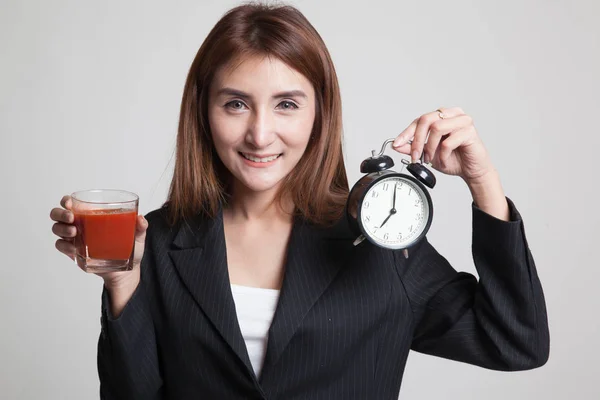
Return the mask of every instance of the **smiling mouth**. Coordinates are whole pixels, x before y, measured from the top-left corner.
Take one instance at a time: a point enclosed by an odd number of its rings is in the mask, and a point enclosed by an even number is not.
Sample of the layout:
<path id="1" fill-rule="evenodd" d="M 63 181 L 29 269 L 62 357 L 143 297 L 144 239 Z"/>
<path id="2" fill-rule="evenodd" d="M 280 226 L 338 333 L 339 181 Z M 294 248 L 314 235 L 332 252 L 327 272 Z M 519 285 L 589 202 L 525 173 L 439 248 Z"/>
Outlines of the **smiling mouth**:
<path id="1" fill-rule="evenodd" d="M 275 155 L 264 157 L 259 157 L 252 155 L 240 152 L 239 153 L 240 155 L 246 159 L 254 162 L 261 163 L 267 163 L 275 160 L 280 157 L 283 153 Z"/>

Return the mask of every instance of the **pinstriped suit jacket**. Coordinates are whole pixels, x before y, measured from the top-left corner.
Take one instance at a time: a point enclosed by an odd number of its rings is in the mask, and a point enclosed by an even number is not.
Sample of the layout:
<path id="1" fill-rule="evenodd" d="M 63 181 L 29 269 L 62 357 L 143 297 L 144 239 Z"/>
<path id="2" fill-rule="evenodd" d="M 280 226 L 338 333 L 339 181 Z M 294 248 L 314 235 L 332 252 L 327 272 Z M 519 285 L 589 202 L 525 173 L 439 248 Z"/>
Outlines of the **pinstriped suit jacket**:
<path id="1" fill-rule="evenodd" d="M 511 222 L 500 221 L 473 206 L 473 228 L 472 251 L 479 278 L 455 270 L 425 239 L 413 247 L 407 260 L 401 252 L 380 249 L 365 241 L 357 247 L 352 246 L 353 236 L 345 220 L 328 229 L 316 228 L 300 218 L 295 220 L 289 244 L 280 298 L 269 333 L 265 362 L 259 378 L 254 374 L 238 324 L 228 275 L 222 213 L 216 219 L 198 218 L 171 228 L 165 223 L 165 209 L 155 210 L 146 216 L 149 224 L 139 286 L 120 316 L 114 320 L 109 312 L 107 291 L 103 292 L 102 329 L 98 345 L 98 367 L 102 399 L 286 399 L 397 399 L 409 349 L 497 370 L 518 370 L 535 368 L 546 363 L 549 351 L 549 337 L 544 296 L 526 240 L 522 220 L 513 203 L 509 200 Z"/>

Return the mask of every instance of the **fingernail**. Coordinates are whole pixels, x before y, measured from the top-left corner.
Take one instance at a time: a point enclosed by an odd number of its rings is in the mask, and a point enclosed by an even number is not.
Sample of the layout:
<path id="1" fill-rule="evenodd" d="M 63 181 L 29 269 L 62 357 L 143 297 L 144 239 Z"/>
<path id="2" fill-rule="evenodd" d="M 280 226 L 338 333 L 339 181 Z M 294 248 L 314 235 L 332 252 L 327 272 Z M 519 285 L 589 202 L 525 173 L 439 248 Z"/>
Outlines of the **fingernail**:
<path id="1" fill-rule="evenodd" d="M 424 163 L 428 164 L 430 160 L 429 161 L 429 156 L 426 152 L 424 155 Z"/>
<path id="2" fill-rule="evenodd" d="M 417 151 L 413 151 L 411 155 L 412 159 L 413 164 L 414 163 L 418 161 L 419 159 L 419 152 Z"/>

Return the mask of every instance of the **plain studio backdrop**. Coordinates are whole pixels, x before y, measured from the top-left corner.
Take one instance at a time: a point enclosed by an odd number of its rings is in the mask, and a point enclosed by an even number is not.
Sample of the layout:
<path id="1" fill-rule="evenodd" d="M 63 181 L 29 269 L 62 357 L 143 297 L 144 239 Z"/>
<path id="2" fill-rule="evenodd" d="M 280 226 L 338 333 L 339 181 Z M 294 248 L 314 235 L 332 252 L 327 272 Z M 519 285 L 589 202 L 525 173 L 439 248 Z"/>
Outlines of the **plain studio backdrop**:
<path id="1" fill-rule="evenodd" d="M 293 1 L 322 35 L 331 53 L 339 75 L 343 101 L 345 159 L 351 185 L 360 177 L 359 163 L 388 138 L 398 135 L 415 117 L 441 107 L 459 106 L 470 114 L 501 176 L 505 190 L 521 212 L 546 295 L 551 331 L 550 361 L 540 369 L 516 373 L 497 372 L 412 352 L 409 358 L 400 397 L 406 399 L 599 399 L 600 362 L 598 229 L 600 225 L 597 156 L 600 145 L 599 133 L 600 7 L 597 1 L 538 0 L 518 1 L 307 1 Z M 174 162 L 173 155 L 182 89 L 190 64 L 205 36 L 225 11 L 238 1 L 201 1 L 155 2 L 148 1 L 2 0 L 0 10 L 0 172 L 3 185 L 0 280 L 0 391 L 2 399 L 98 399 L 96 348 L 100 327 L 101 278 L 83 272 L 55 249 L 49 214 L 64 194 L 86 188 L 121 188 L 140 195 L 140 214 L 158 208 L 166 198 Z M 437 173 L 438 185 L 432 192 L 436 214 L 429 236 L 432 243 L 459 270 L 475 273 L 471 255 L 471 197 L 465 184 L 458 178 Z M 398 166 L 403 156 L 392 153 Z"/>

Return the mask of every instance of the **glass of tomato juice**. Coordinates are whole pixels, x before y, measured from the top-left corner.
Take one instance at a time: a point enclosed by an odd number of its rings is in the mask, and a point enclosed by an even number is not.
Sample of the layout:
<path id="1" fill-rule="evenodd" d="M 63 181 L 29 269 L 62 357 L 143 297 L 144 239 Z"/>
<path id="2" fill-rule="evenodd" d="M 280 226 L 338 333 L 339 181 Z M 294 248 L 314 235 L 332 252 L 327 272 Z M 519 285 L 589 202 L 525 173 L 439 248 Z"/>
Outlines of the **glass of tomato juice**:
<path id="1" fill-rule="evenodd" d="M 125 271 L 133 269 L 133 259 L 135 239 L 136 223 L 138 212 L 139 198 L 136 194 L 122 190 L 104 189 L 95 189 L 75 192 L 71 194 L 74 217 L 74 224 L 77 230 L 77 234 L 74 240 L 77 264 L 85 271 L 94 273 L 116 271 Z"/>

